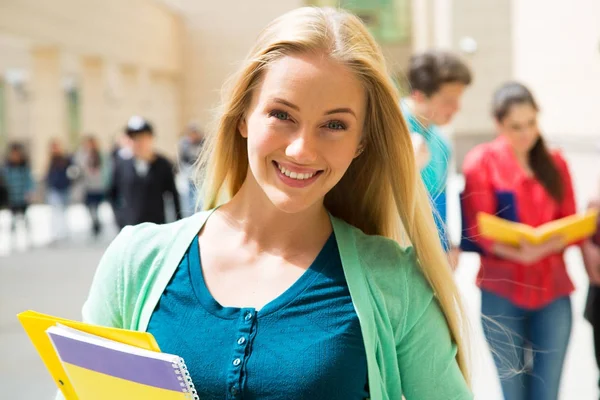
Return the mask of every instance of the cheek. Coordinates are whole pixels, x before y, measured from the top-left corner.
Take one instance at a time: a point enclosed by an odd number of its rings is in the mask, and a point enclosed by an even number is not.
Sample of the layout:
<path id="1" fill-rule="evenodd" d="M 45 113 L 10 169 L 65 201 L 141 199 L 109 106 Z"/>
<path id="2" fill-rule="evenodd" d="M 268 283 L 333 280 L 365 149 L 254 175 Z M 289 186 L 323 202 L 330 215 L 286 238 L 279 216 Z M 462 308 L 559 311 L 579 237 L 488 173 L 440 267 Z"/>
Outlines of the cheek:
<path id="1" fill-rule="evenodd" d="M 329 149 L 323 153 L 327 159 L 327 163 L 335 170 L 336 174 L 340 174 L 343 175 L 354 159 L 356 155 L 357 146 L 353 140 L 349 140 L 342 145 L 338 144 Z"/>
<path id="2" fill-rule="evenodd" d="M 282 142 L 282 135 L 272 126 L 263 122 L 255 120 L 249 120 L 248 131 L 248 146 L 249 156 L 252 157 L 252 154 L 259 156 L 265 156 L 271 153 L 283 145 Z"/>

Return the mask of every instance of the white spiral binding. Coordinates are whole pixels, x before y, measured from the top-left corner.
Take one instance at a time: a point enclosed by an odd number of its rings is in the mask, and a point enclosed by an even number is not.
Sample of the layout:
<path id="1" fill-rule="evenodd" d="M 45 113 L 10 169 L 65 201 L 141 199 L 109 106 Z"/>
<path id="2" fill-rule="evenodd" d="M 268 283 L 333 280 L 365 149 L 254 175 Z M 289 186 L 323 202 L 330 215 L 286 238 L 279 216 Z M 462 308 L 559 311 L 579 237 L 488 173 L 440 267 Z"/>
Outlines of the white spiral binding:
<path id="1" fill-rule="evenodd" d="M 186 399 L 195 400 L 200 400 L 196 390 L 187 367 L 183 358 L 180 358 L 172 364 L 178 379 L 183 393 L 186 393 Z"/>

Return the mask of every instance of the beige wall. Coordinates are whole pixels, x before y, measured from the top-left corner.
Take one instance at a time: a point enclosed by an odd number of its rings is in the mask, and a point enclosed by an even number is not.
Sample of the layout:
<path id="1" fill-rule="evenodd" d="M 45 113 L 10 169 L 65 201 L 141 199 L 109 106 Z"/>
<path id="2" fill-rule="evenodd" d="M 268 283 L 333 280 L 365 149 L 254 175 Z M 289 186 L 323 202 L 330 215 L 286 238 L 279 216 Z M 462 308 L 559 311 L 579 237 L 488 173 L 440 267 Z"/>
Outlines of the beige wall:
<path id="1" fill-rule="evenodd" d="M 8 138 L 18 138 L 33 144 L 34 167 L 38 173 L 43 169 L 46 148 L 50 136 L 67 137 L 64 82 L 71 79 L 78 88 L 81 102 L 81 134 L 95 133 L 107 148 L 132 114 L 142 114 L 157 126 L 157 145 L 161 151 L 174 156 L 176 138 L 183 125 L 183 115 L 181 111 L 182 87 L 183 24 L 178 13 L 159 1 L 151 0 L 88 0 L 84 1 L 56 0 L 46 3 L 33 0 L 1 0 L 0 5 L 0 75 L 12 70 L 23 70 L 27 79 L 23 86 L 28 96 L 20 98 L 10 86 L 6 89 Z M 51 77 L 43 67 L 47 61 L 36 61 L 35 54 L 39 48 L 52 49 L 57 59 L 53 61 Z M 48 130 L 41 121 L 52 122 Z M 164 79 L 150 79 L 154 76 L 167 77 Z M 42 101 L 36 93 L 44 94 Z"/>
<path id="2" fill-rule="evenodd" d="M 1 0 L 0 5 L 0 32 L 8 32 L 14 35 L 30 39 L 40 45 L 53 45 L 72 53 L 98 55 L 123 63 L 141 64 L 149 68 L 179 72 L 181 67 L 181 57 L 177 43 L 181 42 L 178 17 L 160 3 L 153 0 L 90 0 L 82 1 L 60 0 L 45 1 L 33 0 Z"/>
<path id="3" fill-rule="evenodd" d="M 218 1 L 186 1 L 183 5 L 185 18 L 186 42 L 184 51 L 185 75 L 184 114 L 187 121 L 193 120 L 205 127 L 212 119 L 212 111 L 218 104 L 220 97 L 220 90 L 226 78 L 234 72 L 249 50 L 260 31 L 275 17 L 304 4 L 304 0 L 264 0 L 259 3 L 245 0 L 222 0 Z"/>
<path id="4" fill-rule="evenodd" d="M 503 0 L 452 0 L 451 24 L 452 50 L 461 52 L 459 44 L 463 37 L 472 37 L 477 43 L 477 50 L 473 55 L 462 54 L 472 69 L 474 80 L 464 96 L 461 112 L 457 116 L 453 127 L 456 136 L 465 135 L 491 135 L 493 128 L 493 123 L 490 117 L 490 105 L 492 92 L 503 82 L 511 78 L 513 73 L 513 56 L 511 34 L 511 6 L 509 1 Z"/>
<path id="5" fill-rule="evenodd" d="M 561 135 L 561 141 L 600 140 L 600 120 L 597 116 L 600 105 L 600 0 L 574 0 L 568 3 L 539 0 L 513 0 L 513 27 L 514 67 L 515 77 L 531 87 L 542 109 L 541 122 L 545 133 L 554 139 Z"/>

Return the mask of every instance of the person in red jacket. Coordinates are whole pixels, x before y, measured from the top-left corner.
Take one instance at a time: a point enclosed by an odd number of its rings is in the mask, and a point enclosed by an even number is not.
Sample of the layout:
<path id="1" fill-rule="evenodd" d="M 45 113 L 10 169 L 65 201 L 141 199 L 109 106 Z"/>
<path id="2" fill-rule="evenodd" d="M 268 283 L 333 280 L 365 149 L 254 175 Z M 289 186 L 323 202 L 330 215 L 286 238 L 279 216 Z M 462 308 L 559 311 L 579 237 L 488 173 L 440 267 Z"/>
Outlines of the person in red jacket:
<path id="1" fill-rule="evenodd" d="M 498 89 L 493 98 L 493 112 L 498 134 L 497 139 L 474 148 L 466 157 L 464 163 L 465 189 L 461 197 L 463 216 L 463 231 L 462 250 L 480 252 L 481 264 L 477 279 L 482 295 L 482 310 L 484 332 L 500 374 L 503 393 L 506 400 L 555 400 L 558 396 L 562 368 L 571 331 L 572 316 L 570 295 L 575 288 L 567 273 L 563 255 L 566 245 L 561 238 L 556 237 L 540 245 L 534 245 L 524 241 L 516 247 L 490 241 L 480 236 L 477 224 L 477 214 L 481 212 L 496 215 L 505 219 L 526 224 L 534 227 L 574 214 L 576 210 L 573 188 L 567 164 L 559 152 L 548 149 L 537 125 L 538 106 L 531 92 L 522 84 L 511 82 Z"/>

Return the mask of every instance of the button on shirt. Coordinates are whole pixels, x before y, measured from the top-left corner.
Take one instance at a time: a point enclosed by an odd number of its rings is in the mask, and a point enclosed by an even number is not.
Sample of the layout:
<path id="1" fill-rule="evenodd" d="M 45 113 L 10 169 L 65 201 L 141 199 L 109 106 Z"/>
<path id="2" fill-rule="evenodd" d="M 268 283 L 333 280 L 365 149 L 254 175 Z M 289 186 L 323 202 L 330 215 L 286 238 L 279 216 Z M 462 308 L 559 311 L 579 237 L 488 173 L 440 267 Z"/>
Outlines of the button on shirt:
<path id="1" fill-rule="evenodd" d="M 194 240 L 160 299 L 149 323 L 148 331 L 154 335 L 162 351 L 179 355 L 185 360 L 201 400 L 244 399 L 277 400 L 281 399 L 346 400 L 367 398 L 367 366 L 363 338 L 346 282 L 335 238 L 333 233 L 312 265 L 288 290 L 261 309 L 222 307 L 208 291 L 203 277 L 197 236 Z"/>
<path id="2" fill-rule="evenodd" d="M 555 201 L 535 177 L 527 175 L 513 155 L 511 145 L 501 136 L 492 142 L 478 146 L 469 153 L 464 161 L 465 189 L 461 197 L 463 220 L 463 238 L 460 247 L 466 251 L 475 251 L 481 253 L 481 266 L 477 280 L 480 287 L 510 300 L 517 306 L 530 309 L 540 308 L 563 296 L 570 294 L 575 289 L 566 271 L 563 254 L 554 254 L 531 265 L 523 265 L 496 257 L 491 251 L 493 243 L 479 235 L 477 224 L 477 213 L 482 212 L 499 216 L 505 219 L 535 227 L 574 214 L 576 210 L 572 182 L 566 162 L 558 152 L 553 152 L 552 157 L 561 177 L 564 187 L 564 199 L 560 202 Z"/>

